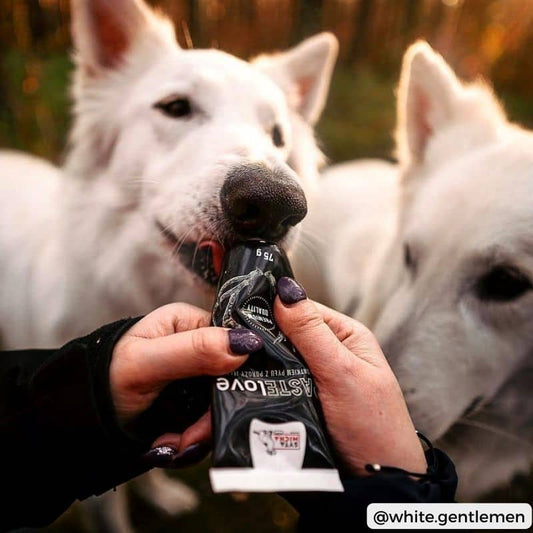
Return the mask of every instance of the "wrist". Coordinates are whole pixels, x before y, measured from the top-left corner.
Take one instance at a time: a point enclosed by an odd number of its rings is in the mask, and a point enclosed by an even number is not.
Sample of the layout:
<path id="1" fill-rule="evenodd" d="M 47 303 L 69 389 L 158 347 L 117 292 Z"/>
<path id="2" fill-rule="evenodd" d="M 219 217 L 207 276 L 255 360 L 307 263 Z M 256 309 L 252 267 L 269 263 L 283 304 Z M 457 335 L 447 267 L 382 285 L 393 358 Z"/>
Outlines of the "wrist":
<path id="1" fill-rule="evenodd" d="M 419 439 L 419 446 L 422 456 L 418 454 L 415 461 L 403 463 L 401 461 L 397 464 L 402 464 L 402 466 L 391 466 L 388 464 L 384 465 L 379 463 L 370 463 L 365 465 L 365 469 L 369 474 L 382 472 L 389 473 L 402 473 L 407 475 L 413 479 L 427 479 L 434 475 L 438 468 L 437 460 L 435 450 L 430 440 L 421 433 L 416 431 L 417 436 Z M 414 467 L 404 468 L 404 464 L 412 465 Z M 422 443 L 424 443 L 427 449 L 423 451 Z"/>

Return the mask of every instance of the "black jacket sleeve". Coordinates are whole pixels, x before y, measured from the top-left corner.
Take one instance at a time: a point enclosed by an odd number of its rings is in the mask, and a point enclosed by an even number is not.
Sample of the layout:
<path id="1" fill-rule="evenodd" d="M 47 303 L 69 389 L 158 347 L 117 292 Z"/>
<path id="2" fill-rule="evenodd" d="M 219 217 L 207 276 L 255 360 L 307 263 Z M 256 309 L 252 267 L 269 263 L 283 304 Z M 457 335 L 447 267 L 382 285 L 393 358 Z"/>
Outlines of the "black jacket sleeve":
<path id="1" fill-rule="evenodd" d="M 148 449 L 147 443 L 122 431 L 115 419 L 108 382 L 108 370 L 114 345 L 118 339 L 138 319 L 127 319 L 105 326 L 86 337 L 72 341 L 59 350 L 32 350 L 0 353 L 0 462 L 3 488 L 2 509 L 0 520 L 0 530 L 24 526 L 42 526 L 54 520 L 75 500 L 101 493 L 147 470 L 142 461 L 142 453 Z"/>
<path id="2" fill-rule="evenodd" d="M 454 501 L 457 484 L 457 477 L 454 465 L 448 456 L 440 450 L 434 449 L 436 463 L 434 471 L 429 479 L 416 480 L 401 472 L 384 472 L 362 477 L 343 480 L 344 493 L 288 493 L 283 495 L 299 513 L 298 531 L 313 531 L 319 528 L 327 528 L 331 531 L 346 530 L 347 524 L 351 531 L 366 531 L 366 508 L 371 503 L 450 503 Z M 430 454 L 426 451 L 426 457 L 430 462 Z"/>
<path id="3" fill-rule="evenodd" d="M 72 341 L 59 350 L 31 350 L 0 353 L 0 461 L 4 490 L 0 520 L 0 529 L 5 530 L 26 526 L 41 526 L 52 522 L 75 500 L 101 493 L 146 471 L 142 456 L 156 436 L 167 431 L 180 431 L 199 417 L 209 405 L 209 380 L 184 380 L 166 388 L 148 411 L 140 417 L 136 426 L 126 433 L 116 421 L 109 388 L 109 366 L 115 342 L 139 319 L 126 319 L 103 327 L 86 337 Z M 416 481 L 401 473 L 380 473 L 369 477 L 345 480 L 345 493 L 295 493 L 284 495 L 301 514 L 299 530 L 311 530 L 318 525 L 331 527 L 349 524 L 366 528 L 366 507 L 369 502 L 453 502 L 457 480 L 453 465 L 446 455 L 437 450 L 438 467 L 432 480 Z"/>

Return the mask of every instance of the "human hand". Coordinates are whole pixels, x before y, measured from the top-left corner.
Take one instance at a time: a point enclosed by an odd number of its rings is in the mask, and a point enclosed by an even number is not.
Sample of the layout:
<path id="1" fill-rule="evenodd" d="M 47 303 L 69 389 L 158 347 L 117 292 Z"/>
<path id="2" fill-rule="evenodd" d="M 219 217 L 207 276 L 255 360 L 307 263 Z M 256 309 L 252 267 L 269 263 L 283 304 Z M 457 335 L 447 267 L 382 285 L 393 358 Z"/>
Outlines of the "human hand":
<path id="1" fill-rule="evenodd" d="M 210 327 L 210 313 L 187 304 L 175 303 L 158 308 L 138 322 L 120 338 L 114 349 L 110 367 L 110 387 L 116 415 L 120 424 L 125 426 L 149 408 L 164 388 L 175 380 L 205 375 L 210 376 L 222 375 L 233 371 L 245 362 L 249 353 L 262 347 L 262 340 L 252 332 L 244 329 L 232 330 Z M 159 467 L 168 464 L 176 465 L 176 456 L 193 447 L 194 456 L 200 456 L 198 444 L 210 439 L 210 418 L 207 413 L 181 435 L 165 434 L 156 440 L 150 456 Z M 205 444 L 201 451 L 206 453 Z"/>
<path id="2" fill-rule="evenodd" d="M 275 303 L 274 313 L 277 323 L 305 360 L 314 378 L 327 426 L 335 448 L 348 470 L 359 475 L 366 474 L 365 465 L 370 463 L 397 467 L 414 472 L 426 472 L 427 465 L 421 444 L 417 436 L 400 387 L 374 335 L 362 324 L 342 314 L 308 300 L 302 287 L 290 278 L 281 278 L 278 283 L 278 297 Z"/>

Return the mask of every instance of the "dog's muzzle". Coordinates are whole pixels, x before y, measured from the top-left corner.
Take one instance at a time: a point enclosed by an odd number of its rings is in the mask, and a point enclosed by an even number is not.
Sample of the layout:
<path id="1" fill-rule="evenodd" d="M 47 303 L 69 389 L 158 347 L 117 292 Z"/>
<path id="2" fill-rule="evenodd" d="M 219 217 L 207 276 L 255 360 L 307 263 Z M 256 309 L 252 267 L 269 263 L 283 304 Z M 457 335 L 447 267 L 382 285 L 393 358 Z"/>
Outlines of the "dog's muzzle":
<path id="1" fill-rule="evenodd" d="M 284 237 L 290 229 L 301 221 L 307 213 L 307 204 L 304 192 L 297 182 L 289 175 L 280 170 L 272 170 L 261 164 L 243 165 L 232 169 L 226 178 L 220 193 L 221 204 L 224 216 L 229 223 L 232 229 L 239 238 L 258 238 L 270 241 L 278 241 Z"/>

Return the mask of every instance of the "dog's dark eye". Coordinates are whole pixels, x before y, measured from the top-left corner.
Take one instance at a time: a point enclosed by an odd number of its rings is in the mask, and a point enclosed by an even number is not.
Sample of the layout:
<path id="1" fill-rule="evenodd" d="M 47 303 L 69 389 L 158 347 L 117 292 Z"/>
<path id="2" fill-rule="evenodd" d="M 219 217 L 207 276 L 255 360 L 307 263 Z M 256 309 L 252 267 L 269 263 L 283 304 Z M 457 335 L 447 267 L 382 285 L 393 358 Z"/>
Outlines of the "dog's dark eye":
<path id="1" fill-rule="evenodd" d="M 283 137 L 280 126 L 275 124 L 272 130 L 272 138 L 273 144 L 277 147 L 283 147 L 285 143 Z"/>
<path id="2" fill-rule="evenodd" d="M 476 283 L 474 289 L 477 297 L 481 300 L 487 301 L 504 302 L 510 301 L 519 298 L 525 293 L 533 288 L 531 281 L 520 271 L 514 267 L 503 265 L 494 267 L 483 275 Z"/>
<path id="3" fill-rule="evenodd" d="M 191 115 L 192 111 L 191 105 L 189 100 L 185 98 L 178 98 L 167 102 L 159 103 L 155 105 L 156 108 L 161 110 L 164 114 L 172 118 L 183 118 Z"/>
<path id="4" fill-rule="evenodd" d="M 405 265 L 410 271 L 414 273 L 416 270 L 416 261 L 413 255 L 412 251 L 410 247 L 406 242 L 404 245 L 404 261 Z"/>

